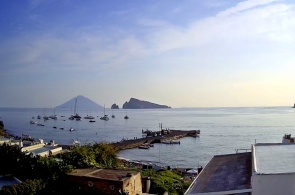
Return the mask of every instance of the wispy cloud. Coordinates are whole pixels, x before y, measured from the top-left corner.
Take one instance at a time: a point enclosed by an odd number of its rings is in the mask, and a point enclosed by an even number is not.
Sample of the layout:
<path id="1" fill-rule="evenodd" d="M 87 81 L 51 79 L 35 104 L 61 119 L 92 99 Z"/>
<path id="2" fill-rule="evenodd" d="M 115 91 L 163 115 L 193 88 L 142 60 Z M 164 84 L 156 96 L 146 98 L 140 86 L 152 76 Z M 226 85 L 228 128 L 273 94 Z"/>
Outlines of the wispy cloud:
<path id="1" fill-rule="evenodd" d="M 281 0 L 247 0 L 239 3 L 235 6 L 225 10 L 225 11 L 220 12 L 218 15 L 221 16 L 226 16 L 234 14 L 251 9 L 261 6 L 267 5 L 272 3 L 280 1 Z"/>

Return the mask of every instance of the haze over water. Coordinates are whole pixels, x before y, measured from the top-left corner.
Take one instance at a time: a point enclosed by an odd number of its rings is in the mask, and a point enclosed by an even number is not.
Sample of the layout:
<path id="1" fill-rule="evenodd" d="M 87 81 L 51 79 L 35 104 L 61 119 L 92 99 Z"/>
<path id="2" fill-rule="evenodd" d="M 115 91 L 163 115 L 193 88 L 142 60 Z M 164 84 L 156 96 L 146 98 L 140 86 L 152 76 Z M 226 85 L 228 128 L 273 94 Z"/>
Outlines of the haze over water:
<path id="1" fill-rule="evenodd" d="M 162 123 L 164 128 L 187 130 L 200 129 L 201 131 L 200 137 L 196 138 L 188 137 L 181 139 L 181 145 L 176 145 L 154 144 L 154 147 L 148 150 L 134 149 L 127 150 L 119 152 L 119 156 L 130 159 L 140 161 L 146 161 L 166 165 L 181 167 L 196 167 L 199 165 L 205 166 L 214 155 L 231 153 L 235 153 L 235 149 L 250 149 L 252 144 L 256 142 L 281 142 L 282 136 L 286 133 L 295 134 L 295 109 L 288 107 L 266 107 L 252 108 L 190 108 L 168 109 L 126 110 L 105 110 L 110 117 L 113 113 L 117 118 L 112 118 L 108 121 L 100 120 L 98 116 L 102 116 L 104 111 L 92 111 L 92 115 L 96 117 L 96 122 L 92 123 L 85 119 L 81 121 L 72 121 L 67 119 L 72 113 L 68 111 L 64 111 L 54 110 L 59 119 L 46 121 L 36 119 L 38 115 L 44 116 L 44 109 L 20 109 L 0 108 L 0 117 L 9 133 L 20 136 L 23 134 L 27 134 L 35 138 L 42 138 L 46 143 L 53 139 L 59 144 L 72 144 L 73 139 L 81 141 L 82 145 L 97 142 L 115 142 L 119 141 L 123 138 L 134 139 L 134 137 L 142 138 L 141 129 L 159 130 L 159 123 Z M 46 126 L 39 126 L 29 123 L 33 116 L 34 120 Z M 88 111 L 78 113 L 83 117 L 90 114 Z M 53 110 L 46 109 L 45 114 L 49 115 L 53 114 Z M 126 114 L 130 117 L 128 120 L 123 119 Z M 71 127 L 75 129 L 73 132 L 68 131 Z"/>

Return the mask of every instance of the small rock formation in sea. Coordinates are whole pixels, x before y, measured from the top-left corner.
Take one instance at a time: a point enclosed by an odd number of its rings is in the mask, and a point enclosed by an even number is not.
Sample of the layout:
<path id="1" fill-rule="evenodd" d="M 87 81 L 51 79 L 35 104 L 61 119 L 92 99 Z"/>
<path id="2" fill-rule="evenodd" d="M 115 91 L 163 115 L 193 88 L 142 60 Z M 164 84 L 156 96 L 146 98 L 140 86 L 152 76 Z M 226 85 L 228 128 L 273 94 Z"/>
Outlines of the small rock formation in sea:
<path id="1" fill-rule="evenodd" d="M 164 108 L 172 108 L 170 107 L 165 105 L 161 105 L 153 103 L 147 101 L 139 100 L 134 98 L 130 98 L 129 102 L 126 101 L 123 105 L 122 108 L 125 109 L 147 109 Z"/>
<path id="2" fill-rule="evenodd" d="M 111 109 L 119 109 L 119 106 L 118 105 L 114 103 L 113 105 L 112 103 Z"/>

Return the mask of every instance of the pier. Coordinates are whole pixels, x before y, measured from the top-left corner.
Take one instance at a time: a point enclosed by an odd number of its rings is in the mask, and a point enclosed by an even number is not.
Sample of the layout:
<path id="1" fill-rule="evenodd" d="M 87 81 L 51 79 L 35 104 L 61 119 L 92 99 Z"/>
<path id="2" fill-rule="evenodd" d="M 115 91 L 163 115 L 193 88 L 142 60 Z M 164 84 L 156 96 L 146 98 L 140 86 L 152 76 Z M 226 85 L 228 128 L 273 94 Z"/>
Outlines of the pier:
<path id="1" fill-rule="evenodd" d="M 147 136 L 143 138 L 142 138 L 123 140 L 119 142 L 113 143 L 111 144 L 118 150 L 123 150 L 128 149 L 137 148 L 142 145 L 145 144 L 161 143 L 162 141 L 170 139 L 171 140 L 179 139 L 185 137 L 198 137 L 200 133 L 200 130 L 170 130 L 168 131 L 163 129 L 162 131 L 157 131 L 159 132 L 154 131 L 150 131 L 148 132 L 152 132 L 153 136 Z M 145 133 L 147 133 L 146 130 Z"/>

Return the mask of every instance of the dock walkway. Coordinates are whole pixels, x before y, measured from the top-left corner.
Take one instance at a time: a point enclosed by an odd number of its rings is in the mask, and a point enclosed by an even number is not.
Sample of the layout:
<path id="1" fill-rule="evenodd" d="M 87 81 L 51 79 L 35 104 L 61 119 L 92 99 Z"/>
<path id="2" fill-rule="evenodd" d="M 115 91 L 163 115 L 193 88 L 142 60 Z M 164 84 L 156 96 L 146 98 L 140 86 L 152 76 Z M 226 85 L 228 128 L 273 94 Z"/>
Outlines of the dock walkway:
<path id="1" fill-rule="evenodd" d="M 127 140 L 123 140 L 120 142 L 112 143 L 113 146 L 118 150 L 122 150 L 136 148 L 143 144 L 147 144 L 159 143 L 163 140 L 172 139 L 179 139 L 183 137 L 191 136 L 192 137 L 196 137 L 199 135 L 200 131 L 198 130 L 190 130 L 186 131 L 182 130 L 170 130 L 169 134 L 157 135 L 158 136 L 149 137 L 134 139 Z"/>

